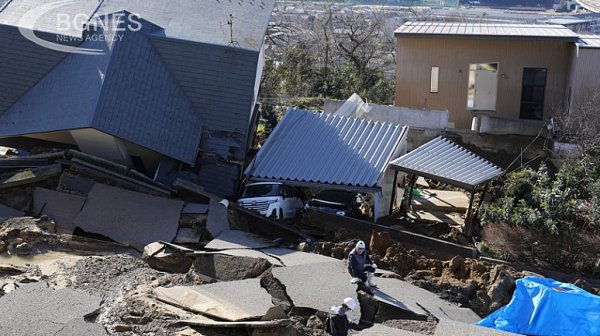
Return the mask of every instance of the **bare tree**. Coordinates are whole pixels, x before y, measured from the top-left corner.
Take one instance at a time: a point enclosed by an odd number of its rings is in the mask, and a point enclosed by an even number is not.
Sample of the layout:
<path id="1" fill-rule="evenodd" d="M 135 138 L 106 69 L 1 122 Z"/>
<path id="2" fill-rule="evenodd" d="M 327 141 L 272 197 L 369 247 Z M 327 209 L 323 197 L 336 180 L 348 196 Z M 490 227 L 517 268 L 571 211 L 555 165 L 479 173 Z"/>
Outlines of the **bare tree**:
<path id="1" fill-rule="evenodd" d="M 600 136 L 598 136 L 600 129 L 600 90 L 590 90 L 580 97 L 570 109 L 563 109 L 555 114 L 555 124 L 556 134 L 559 139 L 580 145 L 585 155 L 594 157 L 600 154 Z"/>

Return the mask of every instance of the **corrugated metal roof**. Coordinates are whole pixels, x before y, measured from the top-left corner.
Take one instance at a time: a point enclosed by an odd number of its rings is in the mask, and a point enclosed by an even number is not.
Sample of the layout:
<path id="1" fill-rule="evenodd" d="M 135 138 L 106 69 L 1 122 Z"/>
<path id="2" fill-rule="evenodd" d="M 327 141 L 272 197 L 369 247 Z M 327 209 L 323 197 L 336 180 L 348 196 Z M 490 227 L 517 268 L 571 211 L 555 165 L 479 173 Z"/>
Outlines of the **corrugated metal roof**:
<path id="1" fill-rule="evenodd" d="M 580 48 L 600 48 L 600 35 L 581 35 L 577 43 Z"/>
<path id="2" fill-rule="evenodd" d="M 502 173 L 502 169 L 497 166 L 449 140 L 442 137 L 438 137 L 427 143 L 391 162 L 391 168 L 446 182 L 471 190 L 480 184 L 488 181 Z"/>
<path id="3" fill-rule="evenodd" d="M 313 112 L 291 108 L 279 123 L 246 171 L 247 176 L 259 178 L 362 187 L 376 187 L 381 176 L 405 135 L 407 128 L 399 125 Z"/>
<path id="4" fill-rule="evenodd" d="M 475 23 L 453 22 L 408 22 L 399 27 L 395 32 L 396 35 L 415 36 L 451 36 L 464 38 L 475 37 L 516 38 L 542 38 L 576 40 L 578 35 L 566 27 L 559 25 L 554 25 L 499 23 Z"/>
<path id="5" fill-rule="evenodd" d="M 600 0 L 578 0 L 576 1 L 586 9 L 590 11 L 598 13 L 599 11 L 600 13 Z"/>

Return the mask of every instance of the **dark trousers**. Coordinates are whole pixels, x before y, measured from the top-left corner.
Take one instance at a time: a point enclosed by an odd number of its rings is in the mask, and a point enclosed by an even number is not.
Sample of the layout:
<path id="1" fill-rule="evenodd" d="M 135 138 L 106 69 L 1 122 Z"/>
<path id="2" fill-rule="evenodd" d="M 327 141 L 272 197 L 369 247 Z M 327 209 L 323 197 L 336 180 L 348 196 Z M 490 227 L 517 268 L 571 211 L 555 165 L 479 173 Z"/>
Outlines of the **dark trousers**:
<path id="1" fill-rule="evenodd" d="M 366 282 L 367 280 L 367 276 L 366 272 L 371 272 L 371 273 L 375 272 L 375 269 L 371 266 L 367 266 L 363 268 L 363 273 L 359 274 L 358 278 L 359 277 L 363 282 Z"/>

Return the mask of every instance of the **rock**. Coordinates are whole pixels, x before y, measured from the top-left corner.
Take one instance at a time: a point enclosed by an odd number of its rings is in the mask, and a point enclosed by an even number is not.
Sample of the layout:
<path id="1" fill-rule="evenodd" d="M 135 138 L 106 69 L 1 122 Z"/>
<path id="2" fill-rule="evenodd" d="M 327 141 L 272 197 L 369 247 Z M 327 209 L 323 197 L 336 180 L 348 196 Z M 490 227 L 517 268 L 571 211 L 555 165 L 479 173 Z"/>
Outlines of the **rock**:
<path id="1" fill-rule="evenodd" d="M 7 248 L 7 244 L 4 241 L 0 240 L 0 253 L 4 253 L 5 252 Z"/>
<path id="2" fill-rule="evenodd" d="M 596 273 L 600 273 L 600 259 L 599 257 L 595 263 L 594 268 L 595 266 L 595 271 Z"/>
<path id="3" fill-rule="evenodd" d="M 300 242 L 302 243 L 298 244 L 297 249 L 299 251 L 305 252 L 309 252 L 311 251 L 311 247 L 309 243 L 305 242 Z"/>
<path id="4" fill-rule="evenodd" d="M 397 255 L 399 251 L 397 247 L 395 246 L 391 246 L 387 248 L 384 257 L 384 259 L 390 259 Z"/>
<path id="5" fill-rule="evenodd" d="M 341 247 L 333 247 L 331 250 L 331 255 L 333 258 L 340 259 L 345 259 L 346 255 L 344 253 L 344 249 Z"/>
<path id="6" fill-rule="evenodd" d="M 116 325 L 115 325 L 113 330 L 116 332 L 128 332 L 133 331 L 133 327 L 130 325 L 126 325 L 118 324 Z"/>
<path id="7" fill-rule="evenodd" d="M 492 285 L 488 289 L 487 294 L 491 301 L 490 308 L 492 311 L 497 309 L 506 304 L 507 304 L 514 290 L 515 286 L 515 280 L 508 272 L 504 270 L 499 271 L 494 273 L 495 279 Z"/>
<path id="8" fill-rule="evenodd" d="M 51 220 L 48 216 L 44 215 L 43 215 L 38 219 L 36 221 L 36 225 L 43 231 L 49 233 L 56 233 L 56 227 L 55 222 Z"/>
<path id="9" fill-rule="evenodd" d="M 464 267 L 465 260 L 463 256 L 457 255 L 450 260 L 448 266 L 452 272 L 456 274 L 457 273 Z"/>
<path id="10" fill-rule="evenodd" d="M 186 273 L 190 268 L 192 264 L 192 259 L 186 256 L 180 251 L 173 249 L 168 246 L 158 242 L 154 242 L 145 246 L 142 258 L 145 261 L 153 268 L 162 271 L 177 273 Z"/>
<path id="11" fill-rule="evenodd" d="M 393 245 L 393 241 L 390 237 L 389 232 L 374 232 L 371 236 L 369 245 L 371 253 L 377 254 L 380 256 L 385 256 L 388 248 Z"/>
<path id="12" fill-rule="evenodd" d="M 329 242 L 319 242 L 315 244 L 315 252 L 318 253 L 326 255 L 331 255 L 331 250 L 333 246 L 333 244 Z"/>
<path id="13" fill-rule="evenodd" d="M 31 254 L 32 250 L 29 244 L 25 242 L 22 243 L 17 245 L 16 244 L 15 250 L 17 255 L 24 256 Z"/>
<path id="14" fill-rule="evenodd" d="M 484 290 L 478 290 L 472 298 L 468 302 L 468 306 L 475 311 L 479 312 L 479 314 L 483 315 L 487 315 L 491 313 L 490 306 L 491 301 L 490 299 Z"/>
<path id="15" fill-rule="evenodd" d="M 314 315 L 308 319 L 306 326 L 309 328 L 314 329 L 324 329 L 324 323 L 318 316 Z"/>
<path id="16" fill-rule="evenodd" d="M 487 269 L 485 265 L 477 261 L 473 260 L 471 264 L 470 265 L 471 273 L 482 275 L 486 272 L 487 272 Z"/>

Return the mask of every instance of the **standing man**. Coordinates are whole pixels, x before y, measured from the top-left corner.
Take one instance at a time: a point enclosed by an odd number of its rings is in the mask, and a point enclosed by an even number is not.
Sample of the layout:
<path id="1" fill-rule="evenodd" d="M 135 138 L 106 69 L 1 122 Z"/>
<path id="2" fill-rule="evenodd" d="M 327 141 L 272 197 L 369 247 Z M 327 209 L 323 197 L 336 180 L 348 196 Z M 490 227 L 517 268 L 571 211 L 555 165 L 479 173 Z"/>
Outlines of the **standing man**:
<path id="1" fill-rule="evenodd" d="M 340 306 L 335 306 L 331 307 L 331 312 L 328 316 L 325 323 L 325 329 L 328 334 L 335 336 L 348 336 L 348 330 L 354 325 L 348 319 L 346 313 L 352 310 L 356 307 L 356 301 L 352 298 L 349 297 L 344 299 L 344 303 Z"/>
<path id="2" fill-rule="evenodd" d="M 366 249 L 364 241 L 359 241 L 349 255 L 348 260 L 348 270 L 352 278 L 351 283 L 354 284 L 362 282 L 368 289 L 371 287 L 376 287 L 372 282 L 372 276 L 378 266 L 372 262 Z"/>

